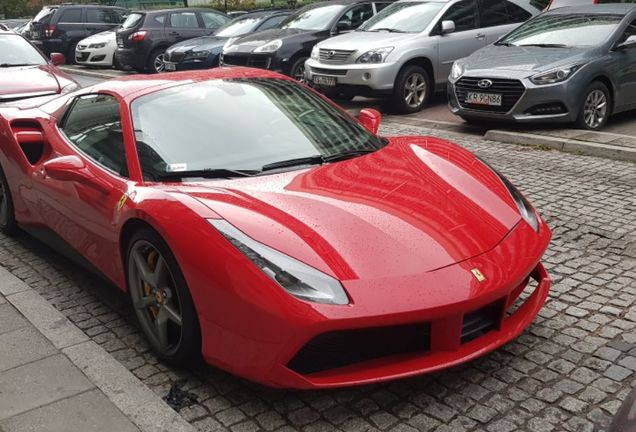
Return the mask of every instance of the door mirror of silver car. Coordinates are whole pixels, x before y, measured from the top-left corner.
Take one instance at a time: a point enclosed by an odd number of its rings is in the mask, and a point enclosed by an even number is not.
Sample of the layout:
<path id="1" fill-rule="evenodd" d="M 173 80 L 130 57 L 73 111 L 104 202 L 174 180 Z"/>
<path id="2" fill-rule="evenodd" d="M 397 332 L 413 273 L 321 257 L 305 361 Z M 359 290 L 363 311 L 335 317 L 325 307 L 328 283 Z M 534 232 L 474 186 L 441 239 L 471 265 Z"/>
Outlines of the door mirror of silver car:
<path id="1" fill-rule="evenodd" d="M 619 44 L 615 46 L 615 50 L 625 50 L 632 49 L 636 48 L 636 37 L 631 35 L 628 39 Z"/>
<path id="2" fill-rule="evenodd" d="M 453 20 L 445 20 L 441 22 L 441 34 L 449 34 L 455 32 L 456 29 L 455 24 Z"/>
<path id="3" fill-rule="evenodd" d="M 381 113 L 374 109 L 365 108 L 360 111 L 358 118 L 360 123 L 367 129 L 375 135 L 377 135 L 381 121 Z"/>

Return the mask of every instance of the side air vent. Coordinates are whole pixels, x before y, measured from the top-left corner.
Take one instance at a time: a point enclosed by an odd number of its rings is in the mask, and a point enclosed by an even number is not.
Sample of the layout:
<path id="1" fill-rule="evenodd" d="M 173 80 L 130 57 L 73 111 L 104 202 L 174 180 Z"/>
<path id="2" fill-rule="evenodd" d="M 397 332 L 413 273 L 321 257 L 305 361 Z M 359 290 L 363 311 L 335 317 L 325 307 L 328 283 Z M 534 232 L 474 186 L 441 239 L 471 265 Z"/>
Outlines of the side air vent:
<path id="1" fill-rule="evenodd" d="M 24 155 L 31 165 L 34 165 L 41 161 L 44 155 L 46 148 L 46 140 L 42 129 L 39 123 L 31 120 L 15 120 L 11 122 L 11 129 L 14 137 Z"/>

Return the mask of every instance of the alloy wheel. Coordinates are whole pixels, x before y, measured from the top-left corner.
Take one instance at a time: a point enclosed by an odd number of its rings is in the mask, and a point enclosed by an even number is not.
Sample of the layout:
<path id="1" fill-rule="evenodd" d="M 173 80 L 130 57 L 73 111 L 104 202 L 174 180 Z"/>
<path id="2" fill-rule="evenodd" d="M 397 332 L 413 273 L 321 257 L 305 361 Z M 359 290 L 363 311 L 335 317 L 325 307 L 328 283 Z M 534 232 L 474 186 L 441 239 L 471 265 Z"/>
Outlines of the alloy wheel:
<path id="1" fill-rule="evenodd" d="M 9 210 L 9 203 L 7 197 L 7 193 L 4 182 L 0 182 L 0 226 L 4 227 L 8 224 Z"/>
<path id="2" fill-rule="evenodd" d="M 605 120 L 607 113 L 608 105 L 607 97 L 604 92 L 598 89 L 595 89 L 589 93 L 585 101 L 583 114 L 585 123 L 589 128 L 594 129 L 598 128 Z"/>
<path id="3" fill-rule="evenodd" d="M 164 53 L 158 54 L 155 58 L 153 66 L 156 72 L 158 73 L 163 72 L 165 68 L 164 59 Z"/>
<path id="4" fill-rule="evenodd" d="M 293 78 L 302 83 L 305 83 L 305 68 L 304 63 L 302 63 L 295 68 L 292 75 Z"/>
<path id="5" fill-rule="evenodd" d="M 129 289 L 135 311 L 144 330 L 157 350 L 164 355 L 172 355 L 179 347 L 182 336 L 182 310 L 174 279 L 167 263 L 156 247 L 146 240 L 138 240 L 131 249 L 129 260 Z"/>
<path id="6" fill-rule="evenodd" d="M 417 108 L 422 104 L 426 96 L 427 92 L 426 79 L 419 73 L 410 74 L 405 81 L 404 90 L 404 98 L 406 105 L 412 108 Z"/>

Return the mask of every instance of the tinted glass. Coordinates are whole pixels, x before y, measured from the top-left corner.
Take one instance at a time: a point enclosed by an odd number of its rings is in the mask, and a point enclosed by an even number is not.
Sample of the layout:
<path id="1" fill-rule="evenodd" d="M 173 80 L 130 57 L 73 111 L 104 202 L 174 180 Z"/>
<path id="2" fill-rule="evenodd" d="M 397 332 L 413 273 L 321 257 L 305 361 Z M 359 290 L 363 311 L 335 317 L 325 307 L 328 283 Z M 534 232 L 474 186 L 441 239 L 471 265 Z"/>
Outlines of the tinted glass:
<path id="1" fill-rule="evenodd" d="M 443 7 L 443 3 L 433 2 L 401 2 L 394 3 L 384 9 L 361 26 L 359 27 L 358 31 L 386 31 L 416 33 L 423 31 L 428 26 Z"/>
<path id="2" fill-rule="evenodd" d="M 271 79 L 231 80 L 214 80 L 178 86 L 141 97 L 132 103 L 132 114 L 140 163 L 146 179 L 159 179 L 163 173 L 211 168 L 240 169 L 261 169 L 263 165 L 283 160 L 318 155 L 328 155 L 349 150 L 376 149 L 382 146 L 380 140 L 344 113 L 295 82 Z M 245 127 L 245 119 L 250 119 L 250 127 Z"/>
<path id="3" fill-rule="evenodd" d="M 511 23 L 518 23 L 523 22 L 531 18 L 532 14 L 521 7 L 511 2 L 506 1 L 507 8 Z"/>
<path id="4" fill-rule="evenodd" d="M 543 44 L 569 47 L 596 46 L 605 42 L 616 29 L 623 17 L 618 15 L 584 14 L 560 14 L 558 15 L 541 15 L 523 24 L 499 42 L 499 44 L 510 44 L 519 46 Z"/>
<path id="5" fill-rule="evenodd" d="M 78 97 L 65 117 L 63 125 L 61 129 L 69 140 L 85 155 L 102 166 L 122 175 L 127 175 L 127 168 L 120 117 L 119 104 L 114 97 L 106 95 L 89 95 Z"/>
<path id="6" fill-rule="evenodd" d="M 315 8 L 303 9 L 291 16 L 282 24 L 281 28 L 293 28 L 307 30 L 324 30 L 328 29 L 333 21 L 341 12 L 345 7 L 342 5 L 329 5 L 327 6 L 317 7 Z"/>
<path id="7" fill-rule="evenodd" d="M 61 14 L 58 22 L 63 23 L 82 23 L 82 9 L 72 8 L 74 9 L 64 9 Z"/>
<path id="8" fill-rule="evenodd" d="M 46 59 L 30 44 L 22 37 L 17 35 L 5 34 L 7 35 L 0 35 L 0 66 L 9 67 L 12 65 L 22 65 L 26 64 L 33 65 L 41 65 L 46 64 Z M 10 80 L 12 78 L 6 78 Z"/>
<path id="9" fill-rule="evenodd" d="M 204 25 L 205 29 L 215 29 L 227 23 L 231 20 L 230 18 L 220 14 L 209 12 L 202 12 L 201 15 Z"/>
<path id="10" fill-rule="evenodd" d="M 629 25 L 621 37 L 618 42 L 622 43 L 626 41 L 632 41 L 636 40 L 636 19 L 629 24 Z"/>
<path id="11" fill-rule="evenodd" d="M 119 24 L 121 21 L 121 16 L 116 12 L 112 10 L 104 10 L 89 8 L 86 13 L 87 13 L 87 17 L 86 22 L 91 23 Z"/>
<path id="12" fill-rule="evenodd" d="M 357 28 L 363 23 L 369 19 L 374 15 L 373 11 L 373 7 L 371 3 L 358 5 L 354 7 L 349 10 L 341 17 L 339 21 L 345 22 L 353 29 Z"/>
<path id="13" fill-rule="evenodd" d="M 392 3 L 375 3 L 376 11 L 376 12 L 380 12 L 381 11 L 391 4 Z"/>
<path id="14" fill-rule="evenodd" d="M 39 22 L 41 23 L 48 22 L 53 14 L 57 9 L 58 8 L 44 8 L 33 18 L 33 22 Z"/>
<path id="15" fill-rule="evenodd" d="M 477 6 L 475 0 L 467 0 L 469 1 L 464 1 L 453 4 L 444 14 L 440 21 L 451 20 L 455 22 L 455 31 L 458 32 L 470 30 L 477 28 Z"/>
<path id="16" fill-rule="evenodd" d="M 199 27 L 196 15 L 194 12 L 183 12 L 179 13 L 174 13 L 170 14 L 169 22 L 171 27 L 176 28 L 197 28 Z"/>
<path id="17" fill-rule="evenodd" d="M 215 33 L 216 36 L 225 37 L 232 37 L 245 34 L 250 32 L 254 30 L 258 24 L 262 21 L 262 17 L 249 17 L 247 18 L 238 18 L 218 29 Z"/>
<path id="18" fill-rule="evenodd" d="M 481 27 L 489 27 L 509 24 L 514 23 L 522 22 L 530 18 L 531 14 L 515 4 L 504 0 L 482 0 L 480 4 L 481 8 Z"/>
<path id="19" fill-rule="evenodd" d="M 122 29 L 127 29 L 132 28 L 138 25 L 143 18 L 144 14 L 132 13 L 127 17 L 122 25 Z"/>
<path id="20" fill-rule="evenodd" d="M 272 17 L 268 19 L 261 25 L 258 28 L 259 31 L 265 30 L 273 28 L 277 28 L 287 17 L 287 15 L 282 15 L 278 16 Z"/>

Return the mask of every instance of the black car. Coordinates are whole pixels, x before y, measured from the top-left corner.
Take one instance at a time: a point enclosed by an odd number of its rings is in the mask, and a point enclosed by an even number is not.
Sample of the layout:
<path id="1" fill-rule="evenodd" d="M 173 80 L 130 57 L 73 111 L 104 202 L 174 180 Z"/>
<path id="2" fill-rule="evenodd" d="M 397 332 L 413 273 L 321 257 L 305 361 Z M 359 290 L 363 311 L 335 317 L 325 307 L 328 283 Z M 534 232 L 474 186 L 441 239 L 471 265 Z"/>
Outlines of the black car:
<path id="1" fill-rule="evenodd" d="M 225 43 L 231 38 L 278 27 L 292 12 L 285 10 L 269 10 L 244 14 L 220 28 L 209 36 L 204 36 L 175 44 L 166 50 L 164 57 L 165 71 L 204 69 L 212 68 L 219 65 L 219 58 Z"/>
<path id="2" fill-rule="evenodd" d="M 304 81 L 304 63 L 310 55 L 314 45 L 332 36 L 354 30 L 365 21 L 390 4 L 392 0 L 331 0 L 311 4 L 299 10 L 285 20 L 279 28 L 253 34 L 231 41 L 225 47 L 220 62 L 225 65 L 247 66 L 274 70 Z"/>
<path id="3" fill-rule="evenodd" d="M 115 53 L 115 61 L 124 69 L 133 69 L 139 72 L 157 73 L 164 71 L 164 53 L 169 46 L 182 41 L 210 34 L 231 20 L 228 16 L 218 11 L 210 9 L 181 8 L 176 9 L 149 11 L 139 11 L 131 13 L 116 34 L 117 42 L 117 49 Z"/>
<path id="4" fill-rule="evenodd" d="M 30 25 L 28 36 L 47 56 L 54 52 L 59 52 L 65 54 L 67 61 L 72 63 L 75 57 L 75 48 L 79 41 L 97 33 L 118 27 L 124 20 L 128 10 L 123 8 L 97 5 L 79 5 L 46 6 L 35 16 Z"/>

